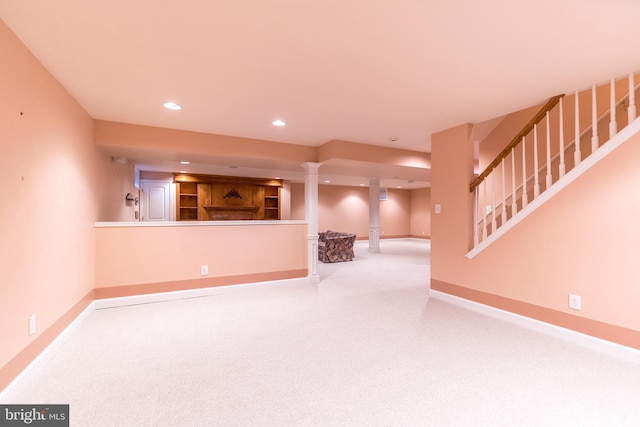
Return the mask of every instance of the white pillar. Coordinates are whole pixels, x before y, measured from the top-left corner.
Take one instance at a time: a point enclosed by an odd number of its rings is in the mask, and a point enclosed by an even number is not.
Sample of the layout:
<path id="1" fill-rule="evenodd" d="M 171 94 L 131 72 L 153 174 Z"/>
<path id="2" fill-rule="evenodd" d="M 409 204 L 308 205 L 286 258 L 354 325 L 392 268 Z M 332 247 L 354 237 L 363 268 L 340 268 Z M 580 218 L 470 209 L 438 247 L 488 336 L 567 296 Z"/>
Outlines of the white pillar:
<path id="1" fill-rule="evenodd" d="M 301 165 L 306 170 L 305 179 L 305 219 L 308 224 L 308 234 L 307 238 L 308 254 L 308 278 L 314 281 L 319 281 L 318 268 L 318 170 L 320 163 L 307 162 Z"/>
<path id="2" fill-rule="evenodd" d="M 380 248 L 379 242 L 380 230 L 379 212 L 380 204 L 380 183 L 379 178 L 370 178 L 369 185 L 369 243 L 368 252 L 373 253 L 380 253 Z"/>

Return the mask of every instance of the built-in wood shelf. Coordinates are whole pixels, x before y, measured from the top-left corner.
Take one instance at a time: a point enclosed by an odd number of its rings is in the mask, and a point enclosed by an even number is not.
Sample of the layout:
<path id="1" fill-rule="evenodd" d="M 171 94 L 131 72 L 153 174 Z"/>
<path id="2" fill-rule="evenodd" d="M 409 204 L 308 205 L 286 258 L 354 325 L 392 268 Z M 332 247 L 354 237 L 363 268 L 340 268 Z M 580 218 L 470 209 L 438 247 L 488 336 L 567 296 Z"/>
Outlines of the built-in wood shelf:
<path id="1" fill-rule="evenodd" d="M 258 206 L 210 206 L 208 205 L 203 207 L 206 209 L 211 210 L 230 210 L 249 211 L 256 211 L 260 209 Z"/>
<path id="2" fill-rule="evenodd" d="M 280 220 L 280 189 L 282 185 L 282 180 L 238 177 L 186 174 L 175 174 L 174 178 L 177 188 L 177 220 Z"/>

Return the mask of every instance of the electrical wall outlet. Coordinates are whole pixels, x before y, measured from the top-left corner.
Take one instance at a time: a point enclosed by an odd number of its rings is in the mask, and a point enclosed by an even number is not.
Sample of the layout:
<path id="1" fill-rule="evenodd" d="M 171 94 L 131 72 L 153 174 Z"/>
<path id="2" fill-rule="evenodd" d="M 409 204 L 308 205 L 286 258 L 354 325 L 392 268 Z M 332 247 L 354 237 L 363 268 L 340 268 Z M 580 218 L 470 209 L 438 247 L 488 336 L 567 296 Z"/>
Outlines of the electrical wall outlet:
<path id="1" fill-rule="evenodd" d="M 576 295 L 572 294 L 569 294 L 569 300 L 568 298 L 569 308 L 577 310 L 581 310 L 581 296 Z"/>
<path id="2" fill-rule="evenodd" d="M 31 336 L 35 334 L 36 332 L 36 315 L 34 314 L 29 317 L 29 336 Z"/>
<path id="3" fill-rule="evenodd" d="M 201 271 L 200 271 L 202 276 L 207 276 L 208 274 L 208 265 L 201 265 Z"/>

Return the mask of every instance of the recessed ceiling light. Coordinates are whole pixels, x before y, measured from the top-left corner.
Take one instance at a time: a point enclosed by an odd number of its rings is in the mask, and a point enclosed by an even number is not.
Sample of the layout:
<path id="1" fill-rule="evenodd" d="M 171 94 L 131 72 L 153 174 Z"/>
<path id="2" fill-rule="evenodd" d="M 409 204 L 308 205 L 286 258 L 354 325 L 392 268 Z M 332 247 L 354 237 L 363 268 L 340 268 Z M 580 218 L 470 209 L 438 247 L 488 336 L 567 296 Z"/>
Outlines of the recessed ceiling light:
<path id="1" fill-rule="evenodd" d="M 188 161 L 181 161 L 180 163 L 184 165 L 188 165 L 191 163 Z"/>
<path id="2" fill-rule="evenodd" d="M 184 173 L 182 174 L 187 173 L 189 172 L 185 170 L 181 170 L 181 171 L 178 172 L 180 173 Z"/>
<path id="3" fill-rule="evenodd" d="M 330 183 L 332 181 L 328 180 L 325 180 L 322 182 L 326 183 Z"/>
<path id="4" fill-rule="evenodd" d="M 358 184 L 361 186 L 365 186 L 365 184 L 361 183 L 362 184 Z"/>
<path id="5" fill-rule="evenodd" d="M 279 119 L 272 121 L 272 123 L 274 126 L 278 126 L 281 127 L 287 125 L 285 124 L 287 123 L 282 120 Z"/>
<path id="6" fill-rule="evenodd" d="M 176 111 L 182 109 L 181 105 L 178 104 L 174 102 L 165 102 L 163 105 L 165 108 Z"/>

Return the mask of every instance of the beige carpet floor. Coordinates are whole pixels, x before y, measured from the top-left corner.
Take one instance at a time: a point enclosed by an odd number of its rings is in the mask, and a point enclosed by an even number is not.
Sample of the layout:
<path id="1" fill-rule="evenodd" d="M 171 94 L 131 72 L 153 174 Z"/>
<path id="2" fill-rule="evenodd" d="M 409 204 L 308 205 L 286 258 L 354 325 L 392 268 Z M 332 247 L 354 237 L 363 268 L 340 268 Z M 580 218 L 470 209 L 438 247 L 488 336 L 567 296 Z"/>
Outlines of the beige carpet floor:
<path id="1" fill-rule="evenodd" d="M 430 245 L 425 240 L 382 240 L 380 254 L 367 253 L 367 242 L 356 242 L 356 259 L 351 263 L 319 264 L 320 285 L 285 283 L 219 288 L 213 296 L 96 310 L 69 335 L 59 350 L 34 370 L 6 396 L 3 403 L 69 403 L 71 426 L 640 426 L 640 366 L 601 354 L 427 297 Z"/>

